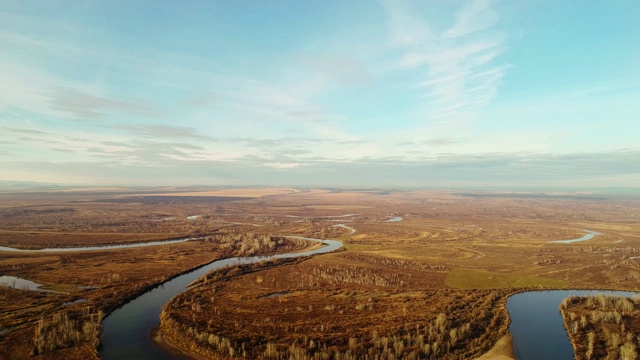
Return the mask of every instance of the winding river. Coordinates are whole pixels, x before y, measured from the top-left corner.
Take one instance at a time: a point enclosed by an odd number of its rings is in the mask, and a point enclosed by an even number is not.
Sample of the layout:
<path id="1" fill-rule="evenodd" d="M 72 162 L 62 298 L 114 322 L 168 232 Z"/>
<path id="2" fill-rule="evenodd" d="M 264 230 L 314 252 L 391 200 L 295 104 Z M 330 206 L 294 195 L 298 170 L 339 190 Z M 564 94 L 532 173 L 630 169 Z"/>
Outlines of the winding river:
<path id="1" fill-rule="evenodd" d="M 285 258 L 294 258 L 331 252 L 341 248 L 343 243 L 335 240 L 325 240 L 295 236 L 286 236 L 295 239 L 301 239 L 320 242 L 326 246 L 309 251 L 275 255 L 271 256 L 237 257 L 213 261 L 194 270 L 176 277 L 143 294 L 120 307 L 105 318 L 102 324 L 103 333 L 100 354 L 103 359 L 191 359 L 183 355 L 169 351 L 152 342 L 152 331 L 158 327 L 161 311 L 165 304 L 182 292 L 195 280 L 203 276 L 208 272 L 227 266 L 256 263 L 262 261 Z M 552 291 L 532 291 L 516 294 L 508 298 L 507 309 L 511 320 L 509 331 L 512 335 L 515 355 L 518 360 L 538 359 L 559 360 L 573 360 L 573 350 L 564 328 L 558 307 L 563 299 L 573 295 L 584 296 L 602 293 L 612 295 L 629 297 L 638 294 L 631 292 L 609 291 L 554 290 Z M 147 242 L 138 244 L 31 250 L 23 250 L 0 246 L 0 251 L 48 252 L 108 250 L 146 246 L 164 245 L 199 239 L 197 238 L 187 238 L 176 240 Z M 601 234 L 586 230 L 587 234 L 583 238 L 563 241 L 568 243 L 587 240 Z M 356 230 L 341 223 L 333 226 L 349 229 L 352 233 Z"/>
<path id="2" fill-rule="evenodd" d="M 183 355 L 172 353 L 160 347 L 152 342 L 151 332 L 159 326 L 160 315 L 164 305 L 187 288 L 190 283 L 204 275 L 209 271 L 232 265 L 257 263 L 261 261 L 286 258 L 293 258 L 331 252 L 342 247 L 342 243 L 335 240 L 325 240 L 294 236 L 286 237 L 320 242 L 326 245 L 315 250 L 269 256 L 237 257 L 214 261 L 197 269 L 174 278 L 130 301 L 106 317 L 102 324 L 103 329 L 102 344 L 99 355 L 104 359 L 189 359 Z"/>
<path id="3" fill-rule="evenodd" d="M 165 240 L 137 243 L 113 245 L 95 246 L 74 247 L 58 248 L 47 248 L 32 250 L 34 249 L 22 249 L 0 246 L 0 251 L 15 252 L 27 252 L 31 253 L 36 252 L 74 252 L 97 251 L 116 249 L 121 249 L 143 247 L 151 246 L 166 245 L 201 239 L 203 237 L 194 237 L 190 238 L 186 238 L 171 240 Z"/>
<path id="4" fill-rule="evenodd" d="M 548 241 L 551 243 L 556 243 L 569 244 L 589 240 L 599 235 L 603 235 L 602 233 L 595 231 L 588 230 L 584 229 L 583 231 L 587 233 L 583 236 L 579 238 L 566 240 L 556 240 Z"/>

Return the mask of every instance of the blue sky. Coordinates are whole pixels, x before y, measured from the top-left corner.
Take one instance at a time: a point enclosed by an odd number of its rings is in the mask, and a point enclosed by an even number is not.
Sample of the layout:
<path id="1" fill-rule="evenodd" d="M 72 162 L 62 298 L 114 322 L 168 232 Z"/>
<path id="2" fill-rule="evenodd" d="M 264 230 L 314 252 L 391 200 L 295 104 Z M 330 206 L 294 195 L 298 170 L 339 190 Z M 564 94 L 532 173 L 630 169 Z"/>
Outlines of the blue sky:
<path id="1" fill-rule="evenodd" d="M 107 185 L 282 185 L 305 186 L 424 187 L 470 186 L 475 187 L 534 186 L 591 188 L 612 186 L 639 187 L 640 168 L 640 2 L 634 1 L 369 1 L 4 1 L 0 6 L 0 180 Z"/>

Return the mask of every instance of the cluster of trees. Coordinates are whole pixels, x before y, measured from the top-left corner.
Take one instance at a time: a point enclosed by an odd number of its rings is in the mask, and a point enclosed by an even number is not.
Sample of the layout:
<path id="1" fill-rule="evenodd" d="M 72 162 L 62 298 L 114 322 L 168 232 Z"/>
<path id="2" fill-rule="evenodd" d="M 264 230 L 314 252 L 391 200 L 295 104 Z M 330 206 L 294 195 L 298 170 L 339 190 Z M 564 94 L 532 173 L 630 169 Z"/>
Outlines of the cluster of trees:
<path id="1" fill-rule="evenodd" d="M 573 232 L 565 230 L 548 228 L 542 228 L 526 226 L 505 226 L 501 230 L 507 238 L 513 238 L 515 237 L 520 238 L 524 237 L 528 238 L 549 239 L 560 239 L 568 237 L 573 236 Z"/>
<path id="2" fill-rule="evenodd" d="M 95 346 L 99 345 L 99 336 L 100 324 L 104 315 L 101 310 L 93 314 L 89 308 L 85 308 L 81 314 L 62 312 L 41 318 L 38 322 L 35 329 L 34 344 L 34 354 L 39 354 L 49 351 L 71 347 L 84 343 L 89 343 Z"/>
<path id="3" fill-rule="evenodd" d="M 141 211 L 104 208 L 67 208 L 35 210 L 18 208 L 12 208 L 0 210 L 0 219 L 3 223 L 3 228 L 13 230 L 34 231 L 71 232 L 130 233 L 194 233 L 207 231 L 220 226 L 220 222 L 207 215 L 202 216 L 192 221 L 188 220 L 183 216 L 141 212 Z"/>
<path id="4" fill-rule="evenodd" d="M 258 215 L 251 217 L 254 221 L 270 225 L 277 226 L 282 226 L 283 224 L 282 220 L 278 219 L 277 217 L 262 215 Z"/>
<path id="5" fill-rule="evenodd" d="M 342 346 L 332 346 L 323 341 L 311 339 L 307 339 L 288 345 L 268 342 L 262 354 L 264 359 L 275 359 L 279 360 L 288 359 L 370 359 L 374 360 L 393 359 L 437 359 L 446 358 L 450 351 L 463 339 L 470 333 L 471 324 L 467 323 L 459 327 L 450 327 L 450 323 L 445 314 L 440 313 L 430 324 L 418 325 L 413 330 L 403 329 L 394 334 L 381 335 L 375 330 L 368 335 L 349 337 Z"/>
<path id="6" fill-rule="evenodd" d="M 595 253 L 618 254 L 640 254 L 640 248 L 636 248 L 628 246 L 624 247 L 611 247 L 607 246 L 603 247 L 593 246 L 578 246 L 573 249 L 574 252 L 589 253 Z"/>
<path id="7" fill-rule="evenodd" d="M 541 259 L 534 262 L 535 265 L 545 266 L 554 265 L 560 264 L 562 261 L 561 259 L 555 258 L 544 258 L 546 259 Z"/>
<path id="8" fill-rule="evenodd" d="M 39 209 L 35 208 L 27 207 L 25 208 L 4 208 L 0 209 L 0 219 L 5 219 L 25 217 L 30 217 L 42 215 L 55 214 L 75 212 L 75 209 L 68 207 L 59 207 Z"/>
<path id="9" fill-rule="evenodd" d="M 415 329 L 400 328 L 395 333 L 381 335 L 375 330 L 369 334 L 351 336 L 344 339 L 320 340 L 307 337 L 295 340 L 289 344 L 272 342 L 263 343 L 247 341 L 220 336 L 179 322 L 170 316 L 166 311 L 162 313 L 162 328 L 165 333 L 170 329 L 168 337 L 176 343 L 186 346 L 189 350 L 199 354 L 214 357 L 227 357 L 247 359 L 263 359 L 284 360 L 288 359 L 305 360 L 334 359 L 370 359 L 374 360 L 417 359 L 456 359 L 463 353 L 468 352 L 468 337 L 473 336 L 472 323 L 465 323 L 455 327 L 444 313 L 440 313 L 432 322 L 424 325 L 416 325 Z"/>
<path id="10" fill-rule="evenodd" d="M 443 265 L 430 263 L 418 262 L 406 260 L 389 258 L 383 257 L 379 257 L 364 255 L 354 255 L 353 258 L 360 262 L 364 262 L 383 266 L 386 268 L 407 268 L 411 269 L 434 270 L 447 270 L 447 267 Z"/>
<path id="11" fill-rule="evenodd" d="M 236 256 L 252 256 L 273 253 L 279 250 L 285 250 L 290 251 L 304 248 L 307 244 L 304 240 L 279 236 L 249 233 L 239 232 L 230 232 L 208 237 L 205 240 L 221 244 L 220 245 L 221 250 L 226 251 Z"/>
<path id="12" fill-rule="evenodd" d="M 638 346 L 640 346 L 640 330 L 635 320 L 640 314 L 640 297 L 626 298 L 600 294 L 595 296 L 583 297 L 574 296 L 564 299 L 560 306 L 561 311 L 564 321 L 565 327 L 574 346 L 576 359 L 598 359 L 605 358 L 610 359 L 633 360 L 638 358 Z"/>
<path id="13" fill-rule="evenodd" d="M 398 274 L 389 272 L 375 272 L 370 269 L 361 267 L 329 266 L 320 265 L 313 268 L 311 273 L 303 276 L 303 282 L 312 286 L 317 283 L 324 282 L 332 286 L 353 284 L 357 285 L 393 287 L 401 287 L 405 285 L 405 281 Z"/>

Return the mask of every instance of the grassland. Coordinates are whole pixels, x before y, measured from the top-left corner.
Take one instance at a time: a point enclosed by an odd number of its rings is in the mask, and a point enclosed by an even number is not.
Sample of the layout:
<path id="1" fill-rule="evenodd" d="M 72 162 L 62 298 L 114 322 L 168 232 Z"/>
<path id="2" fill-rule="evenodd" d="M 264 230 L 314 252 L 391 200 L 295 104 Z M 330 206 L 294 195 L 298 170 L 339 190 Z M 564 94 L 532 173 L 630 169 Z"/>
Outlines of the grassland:
<path id="1" fill-rule="evenodd" d="M 522 275 L 511 273 L 490 272 L 471 269 L 458 268 L 448 272 L 445 278 L 445 285 L 452 288 L 461 289 L 486 289 L 509 288 L 537 287 L 544 288 L 559 288 L 568 287 L 570 283 L 568 281 L 562 280 Z"/>
<path id="2" fill-rule="evenodd" d="M 450 192 L 405 191 L 395 192 L 270 189 L 77 189 L 65 192 L 0 194 L 0 245 L 29 249 L 137 242 L 195 236 L 208 236 L 201 240 L 155 247 L 78 253 L 0 253 L 0 275 L 10 275 L 36 281 L 65 294 L 36 292 L 0 287 L 0 358 L 75 359 L 96 358 L 95 335 L 78 337 L 49 349 L 38 341 L 38 326 L 47 328 L 66 323 L 77 329 L 114 309 L 129 298 L 169 278 L 211 260 L 235 254 L 265 253 L 300 249 L 308 244 L 298 242 L 255 248 L 255 240 L 267 236 L 288 234 L 341 239 L 347 250 L 294 262 L 247 269 L 233 273 L 215 273 L 172 301 L 163 314 L 162 332 L 169 343 L 209 358 L 228 356 L 231 347 L 235 356 L 255 359 L 294 356 L 360 358 L 473 358 L 481 356 L 507 335 L 506 297 L 515 291 L 537 288 L 581 288 L 638 289 L 640 279 L 640 201 L 633 198 L 526 196 L 457 194 Z M 547 241 L 581 237 L 585 228 L 603 233 L 585 243 L 555 244 Z M 404 219 L 400 222 L 384 222 L 397 215 Z M 510 355 L 503 347 L 494 357 Z M 64 305 L 80 298 L 87 302 Z"/>

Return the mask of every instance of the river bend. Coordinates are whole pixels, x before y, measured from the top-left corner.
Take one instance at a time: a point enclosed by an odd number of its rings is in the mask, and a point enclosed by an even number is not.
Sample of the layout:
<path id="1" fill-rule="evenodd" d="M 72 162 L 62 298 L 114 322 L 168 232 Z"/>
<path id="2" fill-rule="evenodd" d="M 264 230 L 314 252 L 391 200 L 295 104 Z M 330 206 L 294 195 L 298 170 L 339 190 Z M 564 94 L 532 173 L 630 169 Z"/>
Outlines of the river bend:
<path id="1" fill-rule="evenodd" d="M 325 240 L 309 238 L 298 236 L 286 236 L 290 238 L 321 242 L 326 245 L 316 250 L 267 256 L 239 257 L 217 260 L 194 270 L 176 277 L 143 294 L 122 306 L 106 317 L 102 324 L 102 344 L 100 350 L 101 357 L 108 360 L 113 359 L 189 359 L 183 355 L 171 353 L 152 342 L 151 332 L 159 326 L 161 312 L 165 304 L 182 292 L 195 280 L 203 276 L 208 272 L 227 266 L 256 263 L 275 259 L 294 258 L 331 252 L 341 248 L 343 243 L 335 240 Z"/>

